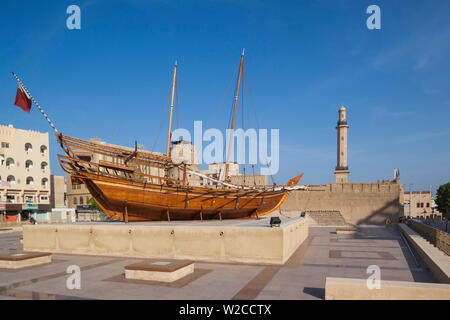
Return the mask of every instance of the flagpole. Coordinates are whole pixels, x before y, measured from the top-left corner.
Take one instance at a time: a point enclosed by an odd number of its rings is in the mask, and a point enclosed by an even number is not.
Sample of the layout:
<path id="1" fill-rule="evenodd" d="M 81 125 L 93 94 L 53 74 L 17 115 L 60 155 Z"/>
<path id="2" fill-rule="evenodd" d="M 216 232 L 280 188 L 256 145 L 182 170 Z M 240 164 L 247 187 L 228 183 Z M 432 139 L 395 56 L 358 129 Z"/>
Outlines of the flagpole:
<path id="1" fill-rule="evenodd" d="M 56 134 L 60 133 L 58 131 L 47 115 L 43 110 L 38 103 L 24 85 L 18 77 L 13 71 L 12 73 L 14 77 L 15 77 L 18 82 L 26 92 L 37 107 L 46 119 L 50 125 L 54 130 Z"/>

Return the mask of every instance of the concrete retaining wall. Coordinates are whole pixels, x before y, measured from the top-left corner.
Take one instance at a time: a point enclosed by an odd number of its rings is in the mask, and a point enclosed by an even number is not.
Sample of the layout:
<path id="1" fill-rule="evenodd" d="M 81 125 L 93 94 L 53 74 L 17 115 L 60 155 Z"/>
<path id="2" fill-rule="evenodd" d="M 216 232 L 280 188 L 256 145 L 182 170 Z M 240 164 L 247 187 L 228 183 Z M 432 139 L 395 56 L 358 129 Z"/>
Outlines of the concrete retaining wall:
<path id="1" fill-rule="evenodd" d="M 337 278 L 333 278 L 327 277 L 325 287 L 325 299 L 328 300 L 450 300 L 450 285 L 444 284 L 426 283 L 397 281 L 380 281 L 380 288 L 369 289 L 365 279 Z"/>
<path id="2" fill-rule="evenodd" d="M 194 226 L 184 225 L 180 226 L 136 225 L 78 225 L 74 224 L 66 225 L 29 225 L 23 226 L 23 242 L 24 250 L 60 253 L 115 256 L 126 257 L 180 259 L 199 260 L 221 262 L 257 263 L 268 264 L 283 264 L 308 236 L 308 225 L 304 219 L 298 219 L 280 226 L 272 228 L 259 226 L 251 227 L 223 226 Z"/>
<path id="3" fill-rule="evenodd" d="M 419 234 L 436 247 L 442 251 L 447 255 L 450 256 L 450 234 L 444 231 L 443 231 L 419 221 L 409 220 L 407 225 L 413 230 Z"/>
<path id="4" fill-rule="evenodd" d="M 433 274 L 436 279 L 442 283 L 450 283 L 450 257 L 431 244 L 425 239 L 413 230 L 404 224 L 398 224 L 399 229 L 411 245 L 415 251 L 419 254 L 422 259 Z"/>

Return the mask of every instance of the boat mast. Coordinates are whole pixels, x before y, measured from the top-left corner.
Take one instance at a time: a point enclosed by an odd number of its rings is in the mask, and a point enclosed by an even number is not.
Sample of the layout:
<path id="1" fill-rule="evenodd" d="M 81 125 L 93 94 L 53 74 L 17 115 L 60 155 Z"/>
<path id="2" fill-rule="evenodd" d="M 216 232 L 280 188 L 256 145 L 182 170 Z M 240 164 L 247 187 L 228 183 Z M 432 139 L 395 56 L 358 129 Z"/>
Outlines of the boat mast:
<path id="1" fill-rule="evenodd" d="M 239 91 L 241 76 L 243 67 L 244 59 L 244 50 L 246 49 L 243 49 L 240 61 L 240 64 L 238 77 L 235 95 L 234 105 L 232 123 L 230 133 L 230 137 L 229 148 L 227 156 L 225 179 L 226 180 L 228 179 L 229 167 L 229 163 L 232 147 L 233 135 L 235 119 Z"/>
<path id="2" fill-rule="evenodd" d="M 172 134 L 171 132 L 172 120 L 173 109 L 174 99 L 175 85 L 176 81 L 177 65 L 177 61 L 175 61 L 173 76 L 172 90 L 171 99 L 170 113 L 169 122 L 168 136 L 167 145 L 166 156 L 169 156 L 170 142 Z"/>

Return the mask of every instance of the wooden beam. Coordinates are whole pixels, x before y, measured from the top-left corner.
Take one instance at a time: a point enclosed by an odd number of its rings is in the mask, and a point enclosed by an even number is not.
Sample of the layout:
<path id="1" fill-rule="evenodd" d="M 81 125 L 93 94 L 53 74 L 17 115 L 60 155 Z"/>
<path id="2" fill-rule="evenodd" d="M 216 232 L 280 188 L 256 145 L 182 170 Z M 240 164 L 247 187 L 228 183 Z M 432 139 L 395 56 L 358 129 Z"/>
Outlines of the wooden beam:
<path id="1" fill-rule="evenodd" d="M 128 223 L 128 215 L 127 206 L 127 202 L 125 202 L 124 215 L 124 222 L 127 223 Z"/>

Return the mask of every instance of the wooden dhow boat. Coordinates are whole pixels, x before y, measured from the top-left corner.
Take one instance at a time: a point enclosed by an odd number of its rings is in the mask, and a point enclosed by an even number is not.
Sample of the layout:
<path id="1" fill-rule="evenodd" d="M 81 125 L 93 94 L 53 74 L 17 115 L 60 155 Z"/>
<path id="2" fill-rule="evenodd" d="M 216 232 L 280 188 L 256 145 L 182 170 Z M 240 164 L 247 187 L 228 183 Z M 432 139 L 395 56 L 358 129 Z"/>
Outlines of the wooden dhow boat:
<path id="1" fill-rule="evenodd" d="M 173 76 L 167 147 L 166 155 L 141 150 L 128 148 L 88 141 L 68 136 L 59 132 L 39 105 L 15 74 L 19 87 L 38 108 L 55 131 L 56 138 L 66 155 L 57 155 L 62 169 L 71 176 L 72 184 L 84 184 L 94 199 L 110 219 L 126 221 L 173 220 L 257 218 L 278 209 L 292 190 L 305 188 L 297 185 L 303 174 L 294 177 L 285 185 L 278 185 L 258 187 L 240 186 L 231 184 L 229 179 L 221 180 L 207 176 L 191 168 L 185 163 L 174 163 L 169 154 L 174 96 L 177 67 L 175 62 Z M 227 158 L 225 177 L 228 177 L 230 156 L 237 103 L 244 59 L 244 51 L 241 56 L 233 109 L 233 119 L 231 127 L 229 150 Z M 215 187 L 197 186 L 190 186 L 186 176 L 195 175 L 214 182 Z M 79 156 L 80 151 L 97 155 L 97 161 Z M 170 177 L 169 172 L 175 169 L 180 173 L 176 179 Z"/>

